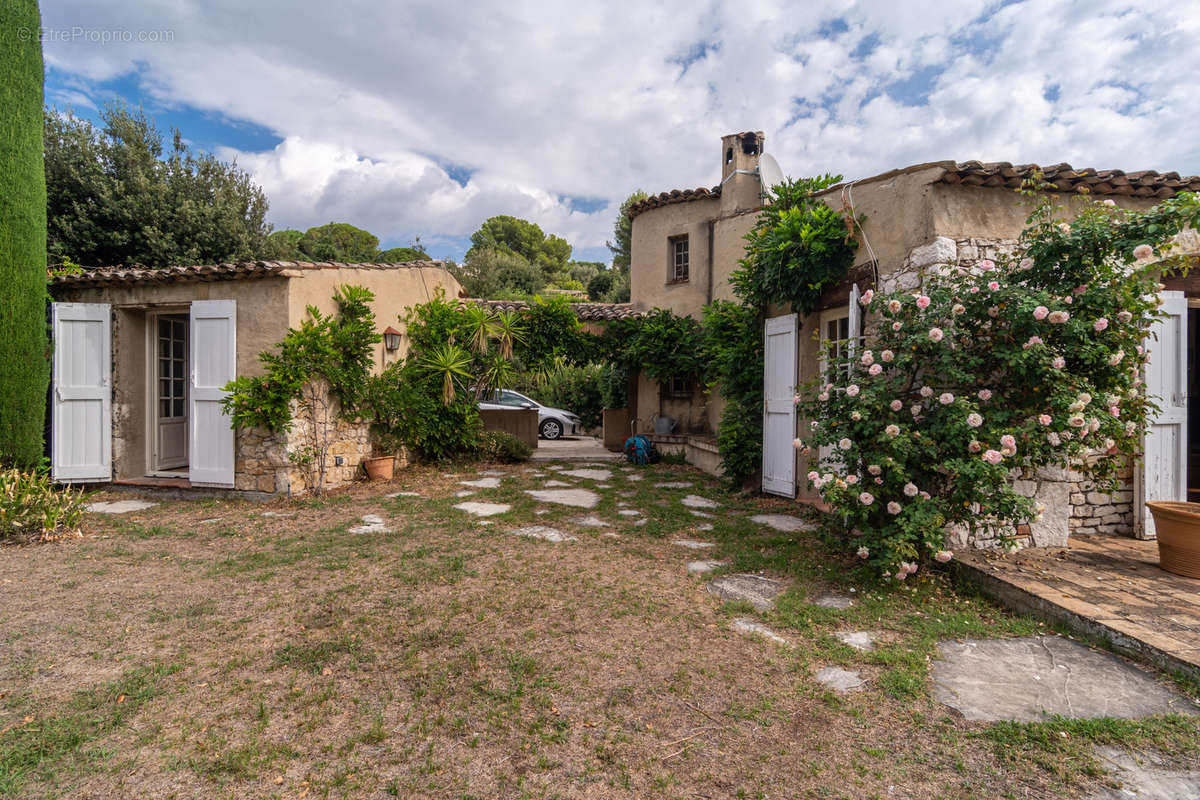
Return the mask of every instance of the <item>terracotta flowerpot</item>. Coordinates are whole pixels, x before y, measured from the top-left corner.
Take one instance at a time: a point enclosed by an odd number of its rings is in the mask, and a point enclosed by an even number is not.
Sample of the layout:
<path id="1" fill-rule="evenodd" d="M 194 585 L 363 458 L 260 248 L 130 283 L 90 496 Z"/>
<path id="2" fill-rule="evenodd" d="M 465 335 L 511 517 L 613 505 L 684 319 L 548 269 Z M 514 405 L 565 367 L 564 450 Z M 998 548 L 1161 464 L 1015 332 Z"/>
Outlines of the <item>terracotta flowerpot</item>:
<path id="1" fill-rule="evenodd" d="M 393 476 L 395 459 L 394 456 L 383 456 L 364 459 L 361 462 L 369 479 L 373 481 L 382 481 L 391 480 Z"/>
<path id="2" fill-rule="evenodd" d="M 1180 502 L 1148 502 L 1147 505 L 1154 517 L 1161 569 L 1187 577 L 1200 579 L 1200 503 Z"/>

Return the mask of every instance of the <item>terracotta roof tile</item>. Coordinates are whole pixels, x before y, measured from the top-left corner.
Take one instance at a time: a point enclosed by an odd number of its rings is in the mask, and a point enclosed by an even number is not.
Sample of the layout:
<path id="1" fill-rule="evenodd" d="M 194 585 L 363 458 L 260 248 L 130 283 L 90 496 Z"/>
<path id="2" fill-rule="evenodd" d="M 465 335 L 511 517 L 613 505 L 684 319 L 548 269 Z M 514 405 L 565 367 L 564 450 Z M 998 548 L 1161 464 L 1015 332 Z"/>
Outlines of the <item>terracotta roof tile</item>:
<path id="1" fill-rule="evenodd" d="M 645 316 L 643 312 L 636 311 L 631 304 L 595 303 L 570 303 L 572 308 L 580 320 L 584 322 L 599 321 L 608 321 L 639 316 Z M 481 305 L 490 312 L 503 311 L 520 311 L 528 307 L 529 303 L 525 301 L 474 299 L 465 299 L 461 302 Z"/>
<path id="2" fill-rule="evenodd" d="M 442 261 L 420 261 L 397 263 L 370 263 L 255 261 L 209 265 L 177 266 L 153 269 L 142 267 L 106 267 L 89 269 L 82 272 L 51 275 L 50 282 L 52 287 L 95 287 L 115 285 L 164 284 L 250 279 L 272 277 L 291 270 L 313 270 L 351 268 L 358 269 L 404 269 L 418 267 L 444 267 Z"/>
<path id="3" fill-rule="evenodd" d="M 631 206 L 629 212 L 631 218 L 651 209 L 673 204 L 712 198 L 719 198 L 721 194 L 721 185 L 710 188 L 699 187 L 701 188 L 681 190 L 677 189 L 653 195 Z"/>
<path id="4" fill-rule="evenodd" d="M 1132 172 L 1086 168 L 1077 169 L 1066 163 L 1043 166 L 1032 164 L 1016 165 L 1006 162 L 992 162 L 968 161 L 949 166 L 939 180 L 944 183 L 991 187 L 1019 188 L 1024 180 L 1040 169 L 1044 179 L 1058 191 L 1102 195 L 1119 195 L 1141 197 L 1167 198 L 1184 191 L 1200 191 L 1200 176 L 1182 177 L 1176 172 L 1159 173 L 1151 170 Z"/>

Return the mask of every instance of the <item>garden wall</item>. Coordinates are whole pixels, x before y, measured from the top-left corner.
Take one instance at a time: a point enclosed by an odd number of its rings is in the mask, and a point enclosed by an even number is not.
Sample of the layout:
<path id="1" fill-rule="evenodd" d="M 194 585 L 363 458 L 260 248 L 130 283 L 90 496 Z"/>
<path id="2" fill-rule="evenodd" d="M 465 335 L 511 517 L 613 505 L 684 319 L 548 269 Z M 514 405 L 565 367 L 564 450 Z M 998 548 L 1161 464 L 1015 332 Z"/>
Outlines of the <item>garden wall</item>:
<path id="1" fill-rule="evenodd" d="M 534 449 L 538 447 L 538 411 L 530 409 L 514 409 L 510 410 L 490 409 L 480 409 L 480 416 L 484 430 L 506 432 L 516 437 Z"/>

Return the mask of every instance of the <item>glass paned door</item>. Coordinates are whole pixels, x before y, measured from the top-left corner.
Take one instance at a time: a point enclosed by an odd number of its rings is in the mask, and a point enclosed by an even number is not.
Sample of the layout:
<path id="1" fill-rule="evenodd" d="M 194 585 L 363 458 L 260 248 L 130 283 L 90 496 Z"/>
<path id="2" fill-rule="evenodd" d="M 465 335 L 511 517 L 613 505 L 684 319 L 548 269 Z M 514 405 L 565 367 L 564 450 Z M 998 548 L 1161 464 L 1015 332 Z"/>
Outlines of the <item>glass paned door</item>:
<path id="1" fill-rule="evenodd" d="M 187 466 L 187 349 L 188 317 L 183 315 L 159 315 L 156 319 L 156 382 L 157 386 L 156 397 L 157 430 L 155 468 L 161 470 Z"/>

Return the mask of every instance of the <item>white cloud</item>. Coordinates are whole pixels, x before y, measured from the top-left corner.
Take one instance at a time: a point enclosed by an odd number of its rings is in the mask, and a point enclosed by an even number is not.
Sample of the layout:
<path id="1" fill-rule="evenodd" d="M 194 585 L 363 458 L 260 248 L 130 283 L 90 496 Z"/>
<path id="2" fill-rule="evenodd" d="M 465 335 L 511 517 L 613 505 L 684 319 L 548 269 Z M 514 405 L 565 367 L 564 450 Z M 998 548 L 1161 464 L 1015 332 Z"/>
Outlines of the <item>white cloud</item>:
<path id="1" fill-rule="evenodd" d="M 44 8 L 46 27 L 174 31 L 172 43 L 47 42 L 47 63 L 84 80 L 103 80 L 137 71 L 146 91 L 162 103 L 193 107 L 266 126 L 285 140 L 272 151 L 235 154 L 269 192 L 274 222 L 292 228 L 346 219 L 388 238 L 419 233 L 425 238 L 468 235 L 487 216 L 504 212 L 526 217 L 582 247 L 599 246 L 610 233 L 615 206 L 635 187 L 653 191 L 716 183 L 719 135 L 748 128 L 765 130 L 768 145 L 791 175 L 831 171 L 858 178 L 915 162 L 971 158 L 1200 172 L 1192 89 L 1200 76 L 1200 8 L 1166 0 L 1024 0 L 1002 6 L 988 0 L 875 0 L 774 1 L 645 4 L 489 3 L 262 3 L 134 0 L 115 7 L 70 0 Z M 609 207 L 590 214 L 572 211 L 567 195 L 606 199 Z M 933 83 L 894 97 L 895 85 L 916 75 Z M 472 173 L 463 187 L 438 164 L 460 164 Z"/>

